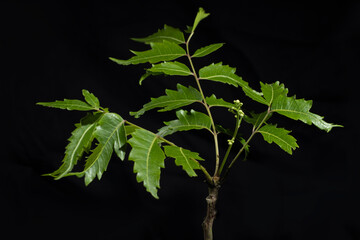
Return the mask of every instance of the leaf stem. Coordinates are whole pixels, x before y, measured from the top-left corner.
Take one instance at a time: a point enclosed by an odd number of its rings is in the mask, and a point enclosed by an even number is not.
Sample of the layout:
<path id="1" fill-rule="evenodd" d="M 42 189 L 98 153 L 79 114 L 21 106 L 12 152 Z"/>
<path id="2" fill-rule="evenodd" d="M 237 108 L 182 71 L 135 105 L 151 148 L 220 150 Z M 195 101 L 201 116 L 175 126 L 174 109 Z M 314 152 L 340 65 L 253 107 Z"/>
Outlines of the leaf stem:
<path id="1" fill-rule="evenodd" d="M 216 128 L 213 117 L 212 116 L 210 108 L 206 101 L 206 99 L 201 86 L 199 77 L 198 76 L 195 69 L 189 49 L 189 43 L 194 33 L 193 31 L 192 31 L 187 40 L 185 44 L 186 44 L 186 54 L 188 58 L 192 71 L 194 77 L 198 87 L 200 93 L 202 97 L 203 102 L 209 117 L 210 118 L 213 131 L 212 131 L 214 139 L 215 150 L 216 158 L 216 162 L 215 167 L 214 176 L 218 176 L 219 167 L 220 163 L 219 150 L 218 138 Z"/>
<path id="2" fill-rule="evenodd" d="M 256 128 L 255 130 L 253 127 L 253 130 L 251 134 L 247 140 L 243 145 L 241 149 L 239 150 L 237 154 L 233 159 L 227 168 L 225 173 L 223 177 L 221 178 L 221 182 L 223 182 L 227 176 L 231 168 L 240 156 L 242 153 L 246 148 L 246 147 L 264 123 L 266 120 L 268 116 L 271 112 L 269 107 L 267 111 L 267 113 L 264 117 L 260 123 Z"/>
<path id="3" fill-rule="evenodd" d="M 238 113 L 237 111 L 236 120 L 235 129 L 231 140 L 229 141 L 229 145 L 225 155 L 221 163 L 220 170 L 219 168 L 218 176 L 220 176 L 222 172 L 227 160 L 232 148 L 233 144 L 238 132 L 238 130 L 240 127 L 241 122 L 243 117 L 240 117 L 239 111 Z"/>

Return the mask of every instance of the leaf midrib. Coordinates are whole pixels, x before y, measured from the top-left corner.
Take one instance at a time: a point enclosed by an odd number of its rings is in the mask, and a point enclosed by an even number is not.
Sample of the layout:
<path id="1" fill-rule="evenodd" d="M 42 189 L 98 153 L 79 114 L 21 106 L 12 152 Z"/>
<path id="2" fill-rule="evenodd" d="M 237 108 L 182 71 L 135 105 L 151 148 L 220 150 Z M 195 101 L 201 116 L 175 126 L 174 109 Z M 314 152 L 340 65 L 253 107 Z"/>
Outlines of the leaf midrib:
<path id="1" fill-rule="evenodd" d="M 110 140 L 115 133 L 125 122 L 125 120 L 124 120 L 122 121 L 121 121 L 110 135 L 106 141 L 105 144 L 101 144 L 101 143 L 99 144 L 103 145 L 98 155 L 90 166 L 82 171 L 82 173 L 86 172 L 89 169 L 95 164 L 102 154 L 103 150 L 104 152 L 105 146 L 107 146 Z"/>

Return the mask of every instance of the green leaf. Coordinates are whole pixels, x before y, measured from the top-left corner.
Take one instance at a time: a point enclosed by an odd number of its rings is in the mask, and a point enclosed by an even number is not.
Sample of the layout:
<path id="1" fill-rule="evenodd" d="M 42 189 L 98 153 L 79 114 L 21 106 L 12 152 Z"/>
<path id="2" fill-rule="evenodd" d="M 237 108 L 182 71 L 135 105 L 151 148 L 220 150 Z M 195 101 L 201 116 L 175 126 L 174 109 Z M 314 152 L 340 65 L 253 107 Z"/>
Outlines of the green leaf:
<path id="1" fill-rule="evenodd" d="M 68 175 L 76 175 L 80 177 L 85 175 L 85 185 L 89 184 L 95 179 L 96 175 L 100 181 L 103 174 L 106 170 L 115 146 L 118 149 L 119 157 L 124 156 L 124 152 L 121 152 L 126 143 L 126 134 L 124 126 L 125 121 L 118 114 L 112 113 L 106 113 L 100 120 L 94 134 L 99 143 L 97 147 L 93 150 L 91 155 L 87 158 L 85 166 L 82 172 L 69 173 Z"/>
<path id="2" fill-rule="evenodd" d="M 265 141 L 269 142 L 267 143 L 272 143 L 272 142 L 276 143 L 279 147 L 285 151 L 290 154 L 292 154 L 292 150 L 294 150 L 298 147 L 299 147 L 296 142 L 296 139 L 292 136 L 288 134 L 291 132 L 283 128 L 277 128 L 276 125 L 271 125 L 269 124 L 262 127 L 257 132 L 261 133 Z"/>
<path id="3" fill-rule="evenodd" d="M 212 44 L 201 48 L 195 51 L 195 53 L 191 56 L 194 57 L 203 57 L 210 54 L 211 53 L 217 50 L 223 46 L 225 44 L 223 43 L 215 43 L 217 44 Z"/>
<path id="4" fill-rule="evenodd" d="M 147 71 L 154 72 L 158 72 L 163 73 L 169 75 L 174 75 L 185 76 L 192 75 L 192 73 L 188 67 L 184 64 L 179 62 L 174 61 L 176 62 L 165 62 L 151 66 L 153 67 L 149 69 L 147 69 Z"/>
<path id="5" fill-rule="evenodd" d="M 178 29 L 167 25 L 166 26 L 165 24 L 163 29 L 159 29 L 158 32 L 155 33 L 147 37 L 143 38 L 132 38 L 132 40 L 140 42 L 145 42 L 143 43 L 149 44 L 152 42 L 162 42 L 165 40 L 171 42 L 173 42 L 179 44 L 185 43 L 185 40 L 184 35 L 181 30 Z"/>
<path id="6" fill-rule="evenodd" d="M 194 170 L 200 169 L 199 163 L 195 160 L 203 160 L 199 155 L 198 153 L 189 151 L 189 150 L 176 146 L 165 146 L 164 148 L 166 156 L 171 157 L 175 159 L 175 164 L 178 166 L 182 166 L 183 170 L 187 172 L 187 174 L 191 177 L 193 177 L 198 176 L 197 175 Z"/>
<path id="7" fill-rule="evenodd" d="M 134 173 L 138 173 L 136 177 L 138 182 L 143 182 L 144 185 L 147 191 L 151 193 L 153 197 L 158 198 L 157 192 L 157 188 L 160 188 L 160 169 L 164 167 L 164 162 L 165 156 L 159 144 L 159 141 L 156 135 L 146 130 L 142 129 L 137 129 L 132 134 L 132 138 L 128 141 L 132 148 L 129 155 L 129 160 L 134 161 Z"/>
<path id="8" fill-rule="evenodd" d="M 130 112 L 130 115 L 134 116 L 137 118 L 139 117 L 147 111 L 156 108 L 162 108 L 158 111 L 168 111 L 179 108 L 184 106 L 189 105 L 197 101 L 201 101 L 202 97 L 198 90 L 192 87 L 185 87 L 180 84 L 177 84 L 177 91 L 165 89 L 166 95 L 155 98 L 151 98 L 150 102 L 143 105 L 143 108 L 136 112 Z"/>
<path id="9" fill-rule="evenodd" d="M 86 102 L 93 107 L 93 108 L 98 109 L 100 108 L 100 104 L 99 100 L 95 95 L 91 93 L 87 90 L 84 89 L 83 88 L 82 93 L 84 97 Z"/>
<path id="10" fill-rule="evenodd" d="M 176 112 L 178 119 L 167 122 L 165 122 L 166 126 L 165 126 L 160 129 L 158 134 L 161 136 L 164 136 L 172 134 L 178 131 L 186 131 L 196 129 L 206 129 L 210 131 L 211 132 L 210 128 L 211 126 L 211 122 L 210 118 L 206 114 L 192 110 L 189 112 L 185 110 L 180 110 Z"/>
<path id="11" fill-rule="evenodd" d="M 241 77 L 237 76 L 235 73 L 236 69 L 228 66 L 229 65 L 224 65 L 220 62 L 221 63 L 214 64 L 214 63 L 208 66 L 204 67 L 199 70 L 199 73 L 200 79 L 205 80 L 210 80 L 224 83 L 232 85 L 236 87 L 240 85 L 246 85 L 245 81 L 243 81 Z"/>
<path id="12" fill-rule="evenodd" d="M 271 84 L 265 84 L 261 83 L 261 89 L 266 103 L 263 103 L 271 107 L 270 108 L 271 112 L 275 112 L 287 117 L 295 120 L 299 120 L 309 125 L 313 124 L 320 129 L 328 132 L 334 127 L 342 127 L 341 125 L 337 125 L 325 122 L 323 119 L 323 117 L 313 113 L 310 110 L 312 106 L 312 100 L 298 99 L 297 100 L 295 96 L 291 97 L 287 97 L 288 89 L 282 84 L 276 82 Z"/>
<path id="13" fill-rule="evenodd" d="M 237 106 L 233 103 L 226 102 L 226 101 L 221 98 L 218 99 L 213 93 L 210 97 L 206 97 L 206 103 L 211 107 L 223 107 L 231 109 L 236 107 Z"/>
<path id="14" fill-rule="evenodd" d="M 196 28 L 200 21 L 204 19 L 210 15 L 209 13 L 205 13 L 204 9 L 203 8 L 199 8 L 198 12 L 194 21 L 194 23 L 191 29 L 192 32 L 194 32 Z"/>
<path id="15" fill-rule="evenodd" d="M 98 110 L 94 108 L 94 107 L 87 103 L 80 100 L 77 100 L 65 99 L 62 101 L 57 100 L 54 102 L 38 102 L 37 105 L 39 105 L 49 107 L 62 109 L 69 110 L 85 111 Z"/>
<path id="16" fill-rule="evenodd" d="M 223 65 L 220 61 L 220 63 L 214 64 L 214 63 L 208 66 L 201 68 L 199 72 L 200 79 L 204 80 L 208 80 L 220 82 L 232 85 L 236 87 L 241 86 L 245 94 L 246 95 L 252 99 L 261 103 L 267 104 L 266 103 L 268 102 L 262 97 L 262 93 L 260 93 L 254 90 L 250 87 L 249 86 L 247 82 L 245 81 L 240 77 L 235 74 L 236 68 L 233 68 L 227 65 Z"/>
<path id="17" fill-rule="evenodd" d="M 316 114 L 310 112 L 312 105 L 312 100 L 297 99 L 295 97 L 278 96 L 273 102 L 271 106 L 271 112 L 275 112 L 287 117 L 295 120 L 299 120 L 309 125 L 313 124 L 319 128 L 319 129 L 324 130 L 328 132 L 334 127 L 343 127 L 339 125 L 328 123 L 323 120 L 323 117 Z"/>
<path id="18" fill-rule="evenodd" d="M 139 81 L 139 85 L 142 85 L 142 82 L 147 78 L 150 76 L 156 76 L 164 74 L 160 72 L 154 72 L 146 71 L 145 74 L 142 75 Z"/>
<path id="19" fill-rule="evenodd" d="M 136 55 L 127 60 L 122 60 L 114 58 L 109 59 L 121 65 L 125 65 L 145 63 L 147 62 L 151 63 L 155 63 L 163 61 L 170 61 L 180 57 L 186 55 L 186 51 L 181 47 L 175 43 L 167 41 L 162 41 L 164 42 L 151 42 L 150 45 L 152 49 L 145 51 L 140 52 L 134 51 L 130 51 Z"/>
<path id="20" fill-rule="evenodd" d="M 270 106 L 277 97 L 282 96 L 287 96 L 288 90 L 289 89 L 285 88 L 284 84 L 280 84 L 278 81 L 272 84 L 263 84 L 261 81 L 261 89 L 264 97 L 268 106 Z"/>
<path id="21" fill-rule="evenodd" d="M 52 176 L 57 180 L 65 176 L 72 171 L 73 167 L 77 164 L 78 160 L 82 157 L 83 153 L 90 148 L 94 138 L 93 133 L 94 135 L 95 128 L 99 120 L 104 115 L 101 113 L 97 113 L 95 114 L 89 114 L 82 119 L 80 123 L 75 125 L 77 127 L 72 133 L 71 137 L 68 139 L 69 143 L 66 147 L 65 156 L 63 160 L 63 164 L 57 170 L 52 173 L 44 174 L 44 176 Z"/>
<path id="22" fill-rule="evenodd" d="M 244 120 L 248 123 L 252 124 L 254 127 L 254 129 L 258 127 L 260 123 L 266 123 L 266 122 L 272 115 L 272 113 L 267 113 L 269 112 L 265 111 L 261 113 L 257 113 L 251 112 L 250 114 L 251 116 L 246 115 L 244 116 Z M 264 119 L 266 117 L 265 121 Z M 264 122 L 262 121 L 264 120 Z"/>

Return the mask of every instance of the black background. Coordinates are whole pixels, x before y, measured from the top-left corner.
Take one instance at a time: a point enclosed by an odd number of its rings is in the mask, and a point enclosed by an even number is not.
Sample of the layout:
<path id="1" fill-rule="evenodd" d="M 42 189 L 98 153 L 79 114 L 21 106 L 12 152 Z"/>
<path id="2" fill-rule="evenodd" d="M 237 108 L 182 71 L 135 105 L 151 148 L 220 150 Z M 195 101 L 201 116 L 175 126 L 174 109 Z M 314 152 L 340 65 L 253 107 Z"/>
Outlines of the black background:
<path id="1" fill-rule="evenodd" d="M 56 181 L 40 175 L 55 170 L 60 164 L 73 124 L 79 121 L 82 113 L 48 109 L 35 105 L 36 102 L 67 98 L 81 98 L 81 89 L 87 89 L 99 97 L 102 105 L 136 123 L 154 131 L 161 126 L 162 121 L 174 119 L 174 114 L 150 112 L 135 121 L 127 112 L 137 110 L 152 97 L 162 96 L 165 88 L 174 88 L 177 79 L 185 85 L 194 84 L 190 78 L 155 77 L 146 80 L 140 88 L 137 82 L 145 66 L 119 66 L 108 60 L 109 56 L 125 59 L 131 57 L 129 50 L 146 50 L 144 45 L 132 42 L 129 38 L 147 36 L 166 24 L 183 29 L 192 23 L 199 6 L 212 14 L 200 24 L 192 42 L 192 50 L 211 43 L 224 42 L 224 47 L 204 60 L 194 62 L 199 66 L 221 61 L 237 68 L 237 73 L 258 90 L 258 81 L 270 83 L 276 81 L 283 82 L 296 97 L 314 100 L 312 111 L 325 116 L 326 121 L 341 124 L 346 128 L 336 128 L 328 134 L 313 127 L 276 117 L 280 126 L 292 130 L 300 146 L 291 157 L 276 146 L 267 144 L 258 135 L 251 144 L 251 151 L 247 162 L 238 162 L 227 183 L 221 190 L 218 205 L 219 213 L 214 226 L 215 239 L 267 240 L 360 239 L 359 181 L 360 167 L 357 151 L 358 80 L 360 27 L 360 5 L 358 1 L 304 1 L 239 1 L 235 2 L 217 1 L 133 1 L 112 2 L 98 1 L 71 2 L 55 1 L 29 3 L 14 1 L 2 7 L 2 38 L 5 56 L 3 71 L 6 75 L 1 81 L 5 100 L 2 108 L 3 128 L 3 138 L 6 142 L 1 169 L 2 199 L 2 235 L 11 234 L 10 239 L 30 238 L 43 239 L 202 239 L 201 224 L 205 211 L 206 186 L 200 178 L 190 178 L 170 160 L 162 172 L 159 200 L 153 199 L 136 180 L 132 170 L 133 163 L 113 158 L 101 181 L 96 180 L 85 188 L 82 179 L 71 177 Z M 210 137 L 204 133 L 194 133 L 193 137 L 186 133 L 173 140 L 180 145 L 198 152 L 210 162 L 207 166 L 212 170 L 213 145 Z M 248 100 L 239 89 L 212 83 L 204 83 L 205 93 L 215 91 L 216 95 L 230 101 L 239 98 L 245 103 L 244 108 L 262 111 L 263 107 Z M 233 121 L 232 115 L 220 111 L 216 120 L 229 127 Z"/>

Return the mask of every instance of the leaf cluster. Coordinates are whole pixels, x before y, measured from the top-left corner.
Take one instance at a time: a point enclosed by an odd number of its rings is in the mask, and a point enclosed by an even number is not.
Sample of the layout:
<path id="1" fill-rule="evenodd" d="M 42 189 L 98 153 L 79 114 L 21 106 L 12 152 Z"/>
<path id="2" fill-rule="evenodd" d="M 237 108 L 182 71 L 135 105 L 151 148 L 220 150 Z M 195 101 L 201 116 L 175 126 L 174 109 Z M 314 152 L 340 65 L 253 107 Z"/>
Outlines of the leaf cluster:
<path id="1" fill-rule="evenodd" d="M 196 58 L 205 57 L 223 47 L 224 43 L 214 43 L 191 52 L 189 46 L 196 29 L 201 21 L 210 15 L 200 8 L 191 27 L 188 27 L 185 31 L 166 25 L 155 33 L 143 38 L 133 38 L 132 40 L 148 45 L 150 49 L 143 51 L 130 51 L 134 55 L 128 59 L 109 58 L 119 65 L 149 64 L 140 79 L 139 84 L 152 75 L 180 76 L 193 78 L 193 85 L 186 86 L 178 82 L 176 89 L 166 89 L 164 95 L 151 99 L 138 110 L 129 114 L 137 119 L 149 111 L 155 109 L 159 111 L 175 111 L 175 119 L 164 123 L 163 127 L 154 132 L 145 129 L 100 106 L 99 100 L 87 90 L 83 90 L 84 101 L 67 99 L 60 101 L 38 103 L 39 105 L 69 110 L 88 111 L 87 115 L 78 123 L 69 140 L 63 161 L 59 169 L 47 175 L 57 179 L 73 175 L 84 178 L 86 186 L 96 178 L 101 178 L 107 167 L 113 152 L 122 160 L 126 159 L 127 151 L 129 147 L 128 160 L 133 161 L 137 181 L 142 183 L 148 192 L 158 199 L 157 191 L 160 186 L 160 177 L 161 169 L 165 167 L 165 158 L 174 159 L 176 165 L 180 166 L 190 177 L 197 176 L 196 170 L 200 170 L 209 184 L 214 186 L 221 183 L 225 178 L 232 166 L 243 153 L 247 154 L 249 150 L 249 143 L 256 134 L 260 134 L 267 143 L 274 143 L 290 155 L 298 146 L 295 138 L 290 135 L 291 131 L 280 127 L 269 121 L 275 113 L 293 120 L 298 120 L 309 125 L 313 125 L 327 132 L 338 125 L 325 122 L 321 116 L 311 112 L 312 100 L 298 99 L 294 96 L 288 96 L 288 90 L 282 83 L 260 83 L 260 91 L 254 90 L 246 81 L 236 74 L 236 69 L 219 61 L 196 70 L 192 60 Z M 191 130 L 207 130 L 214 140 L 214 174 L 210 174 L 200 162 L 205 160 L 196 152 L 181 147 L 165 138 L 170 135 L 178 132 Z M 242 90 L 243 96 L 263 105 L 265 110 L 260 113 L 245 114 L 240 100 L 236 99 L 230 102 L 218 97 L 213 93 L 206 95 L 201 86 L 203 81 L 211 81 L 221 84 L 227 84 Z M 211 110 L 215 107 L 221 107 L 229 110 L 230 117 L 235 116 L 234 129 L 226 129 L 214 121 Z M 226 153 L 220 153 L 218 135 L 223 133 L 231 137 L 227 141 L 228 147 Z M 252 132 L 247 139 L 240 137 L 239 130 L 242 122 L 252 125 Z M 73 168 L 84 155 L 85 165 L 82 172 L 72 172 Z M 203 111 L 183 109 L 193 104 L 199 104 L 203 106 Z M 235 151 L 235 155 L 229 163 L 230 153 Z"/>

